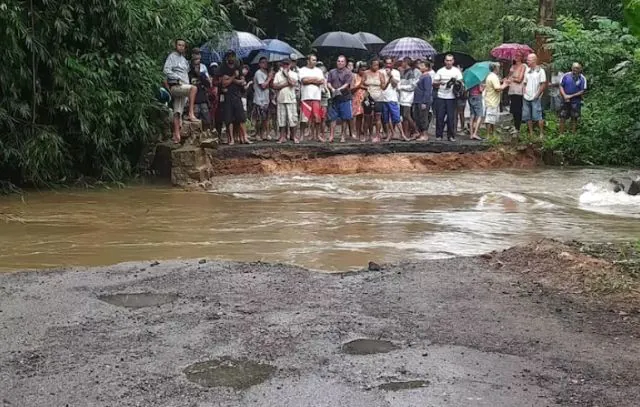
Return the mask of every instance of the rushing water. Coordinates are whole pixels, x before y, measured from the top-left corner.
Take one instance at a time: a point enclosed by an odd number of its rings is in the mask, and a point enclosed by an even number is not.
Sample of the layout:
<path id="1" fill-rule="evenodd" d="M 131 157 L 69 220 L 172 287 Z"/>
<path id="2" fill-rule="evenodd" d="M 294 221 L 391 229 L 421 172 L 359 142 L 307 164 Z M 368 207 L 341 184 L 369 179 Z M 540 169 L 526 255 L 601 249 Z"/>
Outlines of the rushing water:
<path id="1" fill-rule="evenodd" d="M 452 172 L 420 175 L 296 176 L 245 176 L 223 177 L 214 181 L 214 191 L 207 193 L 186 192 L 166 187 L 131 187 L 119 190 L 87 191 L 30 192 L 23 197 L 0 198 L 0 271 L 76 265 L 102 265 L 125 261 L 204 257 L 229 260 L 285 262 L 323 270 L 343 270 L 362 267 L 369 261 L 383 262 L 478 254 L 540 237 L 604 241 L 640 238 L 640 198 L 609 192 L 607 179 L 619 171 L 611 169 L 547 169 L 534 171 Z"/>

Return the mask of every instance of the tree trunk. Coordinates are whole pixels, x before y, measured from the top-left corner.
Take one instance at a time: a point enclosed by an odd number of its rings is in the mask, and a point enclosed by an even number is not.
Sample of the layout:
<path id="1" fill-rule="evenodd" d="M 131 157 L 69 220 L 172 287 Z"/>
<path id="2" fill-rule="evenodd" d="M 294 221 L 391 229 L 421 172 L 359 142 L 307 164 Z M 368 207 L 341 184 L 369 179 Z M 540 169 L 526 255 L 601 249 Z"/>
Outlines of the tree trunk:
<path id="1" fill-rule="evenodd" d="M 538 23 L 543 26 L 552 27 L 555 22 L 555 0 L 539 0 L 539 18 Z M 546 46 L 547 37 L 540 34 L 536 34 L 536 53 L 538 56 L 539 63 L 547 63 L 551 61 L 552 57 L 550 50 Z"/>

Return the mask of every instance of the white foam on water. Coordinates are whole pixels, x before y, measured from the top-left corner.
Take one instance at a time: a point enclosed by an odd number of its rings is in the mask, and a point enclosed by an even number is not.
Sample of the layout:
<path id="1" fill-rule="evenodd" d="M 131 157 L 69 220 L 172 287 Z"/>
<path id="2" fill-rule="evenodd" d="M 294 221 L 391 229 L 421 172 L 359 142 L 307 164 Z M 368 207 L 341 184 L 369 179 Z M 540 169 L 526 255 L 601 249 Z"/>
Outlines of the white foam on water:
<path id="1" fill-rule="evenodd" d="M 604 185 L 591 182 L 583 186 L 581 195 L 579 197 L 579 207 L 584 210 L 590 211 L 603 214 L 627 217 L 640 217 L 640 195 L 632 196 L 622 192 L 616 192 Z"/>

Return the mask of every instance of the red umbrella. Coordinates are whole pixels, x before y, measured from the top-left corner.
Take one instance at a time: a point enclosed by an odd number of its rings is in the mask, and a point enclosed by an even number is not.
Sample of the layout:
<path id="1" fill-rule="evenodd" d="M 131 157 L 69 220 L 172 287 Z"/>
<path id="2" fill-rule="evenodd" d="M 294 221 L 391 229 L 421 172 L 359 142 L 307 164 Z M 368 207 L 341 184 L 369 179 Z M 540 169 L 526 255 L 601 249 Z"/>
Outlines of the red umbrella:
<path id="1" fill-rule="evenodd" d="M 521 55 L 524 59 L 529 54 L 534 52 L 532 48 L 527 45 L 523 44 L 511 43 L 506 43 L 494 48 L 491 52 L 492 56 L 498 59 L 513 61 L 517 55 Z"/>

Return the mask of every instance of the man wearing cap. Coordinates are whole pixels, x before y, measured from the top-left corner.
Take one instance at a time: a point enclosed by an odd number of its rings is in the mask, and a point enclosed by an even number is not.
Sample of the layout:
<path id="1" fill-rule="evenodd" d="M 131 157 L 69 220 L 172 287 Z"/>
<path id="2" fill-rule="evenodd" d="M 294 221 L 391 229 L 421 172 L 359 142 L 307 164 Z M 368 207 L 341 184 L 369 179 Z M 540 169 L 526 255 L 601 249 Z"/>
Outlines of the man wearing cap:
<path id="1" fill-rule="evenodd" d="M 316 55 L 309 54 L 307 66 L 300 69 L 299 76 L 302 84 L 301 93 L 301 103 L 300 107 L 301 115 L 301 123 L 309 123 L 311 139 L 323 141 L 319 133 L 320 125 L 324 117 L 321 107 L 322 91 L 322 87 L 325 83 L 324 75 L 321 69 L 316 67 L 317 59 Z"/>
<path id="2" fill-rule="evenodd" d="M 295 90 L 298 83 L 298 74 L 291 70 L 291 59 L 287 58 L 281 62 L 281 68 L 275 76 L 273 82 L 273 87 L 277 92 L 277 119 L 280 130 L 280 135 L 278 143 L 287 142 L 287 130 L 290 130 L 290 136 L 295 143 L 299 143 L 295 130 L 298 124 L 298 116 L 296 94 Z"/>
<path id="3" fill-rule="evenodd" d="M 164 65 L 163 71 L 166 77 L 165 87 L 169 90 L 173 99 L 173 140 L 175 144 L 180 143 L 180 134 L 181 120 L 187 97 L 189 102 L 189 110 L 187 120 L 197 122 L 198 120 L 195 115 L 194 110 L 195 100 L 198 89 L 190 84 L 189 77 L 190 64 L 184 56 L 186 48 L 186 42 L 180 38 L 175 41 L 175 51 L 171 52 L 167 58 Z"/>
<path id="4" fill-rule="evenodd" d="M 228 51 L 224 57 L 224 62 L 220 68 L 222 78 L 223 96 L 222 114 L 223 120 L 227 126 L 228 136 L 228 141 L 230 145 L 234 144 L 234 137 L 239 142 L 245 144 L 251 144 L 247 137 L 245 125 L 246 117 L 244 106 L 242 102 L 242 96 L 246 82 L 240 71 L 240 67 L 234 51 Z"/>
<path id="5" fill-rule="evenodd" d="M 331 93 L 333 102 L 329 112 L 329 119 L 331 122 L 329 142 L 333 142 L 335 131 L 336 121 L 340 120 L 344 123 L 348 123 L 350 134 L 354 134 L 353 131 L 352 98 L 350 87 L 353 80 L 353 73 L 346 68 L 347 60 L 344 55 L 340 55 L 337 60 L 337 68 L 331 70 L 327 78 L 327 87 Z M 341 135 L 341 142 L 345 142 L 345 133 L 344 126 Z"/>

